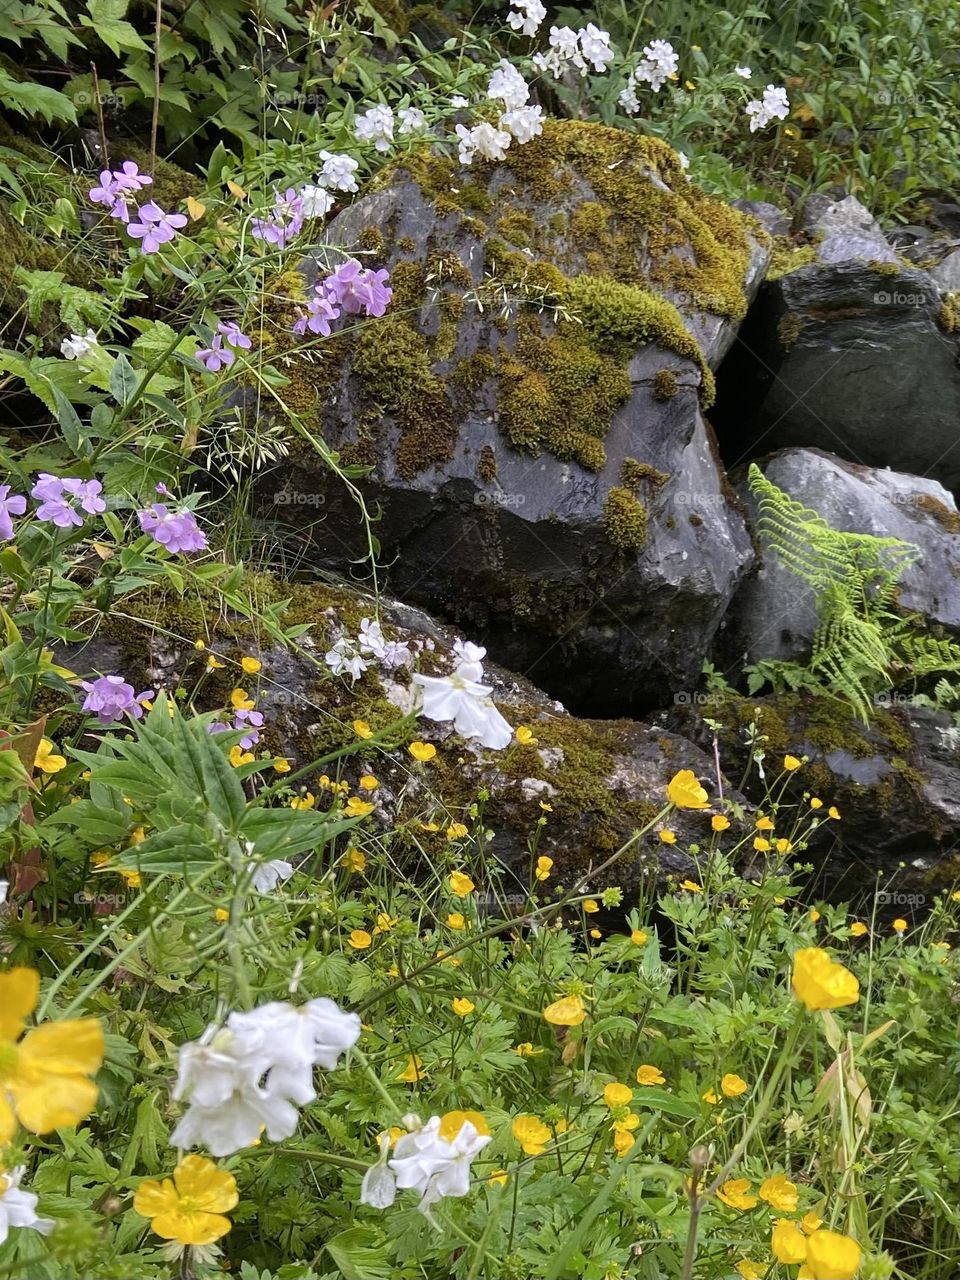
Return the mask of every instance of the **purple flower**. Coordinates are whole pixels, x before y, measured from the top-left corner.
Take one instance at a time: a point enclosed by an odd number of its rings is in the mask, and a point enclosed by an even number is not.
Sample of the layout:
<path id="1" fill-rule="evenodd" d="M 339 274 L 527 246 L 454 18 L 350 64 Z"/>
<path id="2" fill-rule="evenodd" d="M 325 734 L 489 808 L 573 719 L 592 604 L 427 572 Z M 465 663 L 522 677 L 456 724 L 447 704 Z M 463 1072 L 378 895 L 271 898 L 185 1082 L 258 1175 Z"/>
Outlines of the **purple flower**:
<path id="1" fill-rule="evenodd" d="M 59 528 L 80 527 L 83 523 L 83 516 L 78 512 L 76 504 L 87 514 L 97 514 L 106 510 L 106 503 L 100 496 L 103 484 L 96 480 L 86 481 L 72 477 L 59 478 L 49 473 L 40 473 L 37 481 L 30 494 L 41 503 L 36 513 L 38 519 L 51 522 Z"/>
<path id="2" fill-rule="evenodd" d="M 331 333 L 331 322 L 340 316 L 340 310 L 336 303 L 319 291 L 314 298 L 308 299 L 306 312 L 300 312 L 292 328 L 295 334 L 302 335 L 309 329 L 313 333 L 329 337 Z M 317 290 L 321 290 L 322 286 L 317 285 Z"/>
<path id="3" fill-rule="evenodd" d="M 188 223 L 185 215 L 165 212 L 153 200 L 138 208 L 139 222 L 128 222 L 127 227 L 128 234 L 142 241 L 142 251 L 148 254 L 157 252 L 162 244 L 170 242 L 175 238 L 176 232 Z"/>
<path id="4" fill-rule="evenodd" d="M 154 690 L 147 690 L 139 694 L 135 694 L 134 687 L 123 680 L 122 676 L 116 675 L 101 676 L 92 682 L 82 681 L 82 686 L 87 695 L 82 705 L 82 710 L 96 715 L 102 725 L 114 723 L 127 714 L 138 720 L 143 716 L 142 702 L 154 696 Z"/>
<path id="5" fill-rule="evenodd" d="M 90 189 L 88 194 L 91 201 L 108 207 L 112 216 L 128 222 L 128 215 L 126 193 L 134 192 L 152 183 L 152 177 L 139 172 L 138 165 L 132 161 L 125 161 L 119 170 L 103 170 L 100 174 L 100 186 Z"/>
<path id="6" fill-rule="evenodd" d="M 197 360 L 211 373 L 217 373 L 234 362 L 234 352 L 228 348 L 224 348 L 221 335 L 219 333 L 214 336 L 210 347 L 201 349 L 196 354 Z"/>
<path id="7" fill-rule="evenodd" d="M 26 499 L 23 495 L 11 494 L 9 485 L 3 483 L 0 487 L 0 540 L 11 540 L 14 535 L 13 524 L 11 516 L 24 514 L 26 509 Z"/>
<path id="8" fill-rule="evenodd" d="M 255 217 L 251 222 L 251 235 L 282 250 L 303 228 L 304 219 L 302 198 L 293 187 L 287 189 L 283 196 L 276 191 L 272 217 L 264 219 Z"/>
<path id="9" fill-rule="evenodd" d="M 159 503 L 138 512 L 138 517 L 142 530 L 152 535 L 158 543 L 171 553 L 184 553 L 205 550 L 208 544 L 207 537 L 198 527 L 195 515 L 186 506 L 174 511 Z"/>
<path id="10" fill-rule="evenodd" d="M 362 312 L 371 317 L 378 317 L 384 314 L 392 298 L 392 290 L 388 287 L 389 273 L 386 269 L 377 270 L 364 269 L 356 259 L 349 259 L 321 283 L 327 297 L 340 306 L 346 314 L 358 314 Z"/>
<path id="11" fill-rule="evenodd" d="M 252 340 L 243 333 L 237 323 L 232 322 L 218 322 L 217 331 L 229 346 L 239 349 L 249 350 L 252 346 Z"/>
<path id="12" fill-rule="evenodd" d="M 238 744 L 245 750 L 249 750 L 258 743 L 260 738 L 259 729 L 263 726 L 264 716 L 260 711 L 240 709 L 235 712 L 234 728 L 238 730 L 247 729 L 248 731 Z"/>

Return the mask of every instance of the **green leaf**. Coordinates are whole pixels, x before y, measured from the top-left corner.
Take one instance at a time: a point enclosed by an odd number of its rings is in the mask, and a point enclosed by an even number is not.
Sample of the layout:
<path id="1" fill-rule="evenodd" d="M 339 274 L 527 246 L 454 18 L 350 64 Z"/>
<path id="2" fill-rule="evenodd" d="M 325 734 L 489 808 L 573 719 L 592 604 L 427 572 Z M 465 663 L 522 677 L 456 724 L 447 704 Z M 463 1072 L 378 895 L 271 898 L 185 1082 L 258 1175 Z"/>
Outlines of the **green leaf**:
<path id="1" fill-rule="evenodd" d="M 0 103 L 8 109 L 27 116 L 41 115 L 48 124 L 55 122 L 77 123 L 76 109 L 70 99 L 58 91 L 31 81 L 22 82 L 14 79 L 0 67 Z"/>
<path id="2" fill-rule="evenodd" d="M 125 407 L 132 399 L 139 384 L 140 379 L 125 355 L 121 353 L 117 358 L 112 369 L 109 382 L 109 389 L 112 396 L 120 406 Z"/>
<path id="3" fill-rule="evenodd" d="M 383 1233 L 371 1227 L 353 1227 L 341 1232 L 323 1246 L 335 1263 L 345 1280 L 391 1280 L 394 1274 L 394 1267 L 387 1255 L 386 1240 Z"/>

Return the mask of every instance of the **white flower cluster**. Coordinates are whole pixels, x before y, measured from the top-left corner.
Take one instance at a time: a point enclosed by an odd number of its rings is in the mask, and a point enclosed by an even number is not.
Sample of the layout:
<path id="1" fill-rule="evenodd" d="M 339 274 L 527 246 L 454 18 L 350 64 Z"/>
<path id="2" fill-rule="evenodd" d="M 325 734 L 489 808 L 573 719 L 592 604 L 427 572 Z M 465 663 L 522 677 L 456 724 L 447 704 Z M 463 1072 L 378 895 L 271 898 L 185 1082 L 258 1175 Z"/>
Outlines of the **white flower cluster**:
<path id="1" fill-rule="evenodd" d="M 754 132 L 765 127 L 775 119 L 785 119 L 789 111 L 789 104 L 786 88 L 767 84 L 761 100 L 753 100 L 748 103 L 745 109 L 750 121 L 750 131 Z"/>
<path id="2" fill-rule="evenodd" d="M 497 125 L 484 122 L 470 128 L 457 124 L 456 131 L 459 141 L 459 156 L 461 164 L 469 165 L 478 153 L 483 159 L 502 160 L 513 139 L 522 145 L 530 141 L 542 132 L 542 107 L 528 104 L 530 89 L 520 72 L 506 60 L 502 60 L 492 73 L 487 90 L 487 99 L 501 102 L 504 108 Z"/>
<path id="3" fill-rule="evenodd" d="M 39 1217 L 36 1212 L 38 1195 L 20 1189 L 20 1183 L 26 1171 L 25 1166 L 18 1166 L 8 1171 L 0 1170 L 0 1245 L 4 1244 L 11 1228 L 30 1228 L 44 1234 L 50 1233 L 55 1224 L 54 1220 Z"/>
<path id="4" fill-rule="evenodd" d="M 426 118 L 422 110 L 416 107 L 400 108 L 397 114 L 400 123 L 398 131 L 400 135 L 406 135 L 418 132 L 425 128 L 427 123 Z"/>
<path id="5" fill-rule="evenodd" d="M 457 732 L 466 738 L 477 738 L 483 746 L 500 751 L 512 742 L 512 728 L 491 701 L 492 686 L 483 683 L 482 661 L 486 654 L 486 649 L 469 642 L 457 641 L 453 647 L 458 663 L 451 676 L 439 677 L 416 674 L 412 678 L 422 691 L 422 715 L 431 720 L 452 721 Z"/>
<path id="6" fill-rule="evenodd" d="M 78 360 L 98 347 L 98 340 L 94 331 L 89 327 L 85 335 L 73 333 L 62 341 L 60 349 L 63 356 L 69 360 Z"/>
<path id="7" fill-rule="evenodd" d="M 356 118 L 354 129 L 356 138 L 362 142 L 373 142 L 376 150 L 382 152 L 388 151 L 393 142 L 394 116 L 391 108 L 384 104 L 377 104 Z"/>
<path id="8" fill-rule="evenodd" d="M 346 637 L 339 639 L 325 655 L 325 663 L 335 675 L 349 675 L 354 682 L 366 671 L 371 661 L 375 661 L 389 671 L 404 666 L 412 666 L 413 656 L 406 643 L 385 639 L 379 621 L 362 618 L 359 635 L 355 641 Z"/>
<path id="9" fill-rule="evenodd" d="M 339 191 L 355 193 L 359 189 L 355 176 L 359 163 L 346 154 L 336 154 L 324 150 L 320 152 L 322 166 L 314 184 L 306 184 L 300 191 L 303 216 L 307 218 L 323 218 L 329 213 L 337 198 L 330 192 Z"/>
<path id="10" fill-rule="evenodd" d="M 511 10 L 507 17 L 507 21 L 510 27 L 529 37 L 535 36 L 546 15 L 546 9 L 540 0 L 510 0 Z"/>
<path id="11" fill-rule="evenodd" d="M 203 1145 L 215 1156 L 226 1156 L 253 1144 L 264 1128 L 271 1142 L 288 1138 L 295 1132 L 299 1118 L 298 1107 L 314 1100 L 313 1071 L 318 1066 L 328 1071 L 336 1068 L 340 1055 L 357 1043 L 361 1030 L 359 1015 L 342 1011 L 333 1000 L 322 996 L 297 1007 L 285 1002 L 269 1002 L 250 1012 L 230 1014 L 225 1026 L 210 1025 L 200 1040 L 180 1046 L 179 1071 L 173 1098 L 189 1104 L 169 1140 L 172 1146 L 187 1148 Z"/>
<path id="12" fill-rule="evenodd" d="M 626 86 L 619 96 L 620 107 L 629 114 L 636 114 L 640 109 L 640 104 L 637 94 L 637 87 L 641 84 L 648 84 L 654 91 L 658 91 L 667 80 L 676 75 L 679 64 L 679 56 L 668 41 L 658 39 L 650 42 L 643 50 L 643 58 L 631 74 Z"/>
<path id="13" fill-rule="evenodd" d="M 462 1197 L 470 1193 L 471 1161 L 491 1140 L 490 1135 L 481 1135 L 470 1120 L 465 1120 L 453 1138 L 448 1140 L 440 1135 L 441 1117 L 435 1115 L 424 1125 L 414 1114 L 403 1117 L 403 1123 L 408 1132 L 397 1139 L 392 1156 L 388 1158 L 389 1134 L 380 1138 L 381 1160 L 365 1174 L 361 1187 L 361 1203 L 380 1209 L 390 1207 L 394 1202 L 397 1190 L 415 1190 L 420 1196 L 418 1208 L 429 1216 L 429 1208 L 444 1197 Z"/>
<path id="14" fill-rule="evenodd" d="M 568 64 L 577 68 L 582 76 L 586 75 L 591 65 L 596 74 L 607 71 L 607 64 L 615 56 L 608 32 L 599 29 L 591 22 L 576 32 L 570 27 L 551 27 L 549 37 L 549 47 L 546 53 L 536 53 L 532 60 L 539 69 L 555 77 L 559 76 Z"/>

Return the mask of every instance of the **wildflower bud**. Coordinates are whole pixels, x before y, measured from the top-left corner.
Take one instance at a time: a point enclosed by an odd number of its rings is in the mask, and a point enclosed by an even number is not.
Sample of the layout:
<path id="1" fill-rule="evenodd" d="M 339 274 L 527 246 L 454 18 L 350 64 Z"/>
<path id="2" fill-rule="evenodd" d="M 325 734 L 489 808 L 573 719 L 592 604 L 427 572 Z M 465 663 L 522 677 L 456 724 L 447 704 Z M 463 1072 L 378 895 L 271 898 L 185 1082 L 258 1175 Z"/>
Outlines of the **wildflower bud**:
<path id="1" fill-rule="evenodd" d="M 688 1157 L 690 1165 L 698 1180 L 711 1159 L 711 1148 L 704 1144 L 698 1144 L 690 1150 Z"/>
<path id="2" fill-rule="evenodd" d="M 888 1253 L 886 1252 L 864 1259 L 861 1263 L 860 1275 L 862 1280 L 889 1280 L 895 1269 L 895 1263 Z"/>

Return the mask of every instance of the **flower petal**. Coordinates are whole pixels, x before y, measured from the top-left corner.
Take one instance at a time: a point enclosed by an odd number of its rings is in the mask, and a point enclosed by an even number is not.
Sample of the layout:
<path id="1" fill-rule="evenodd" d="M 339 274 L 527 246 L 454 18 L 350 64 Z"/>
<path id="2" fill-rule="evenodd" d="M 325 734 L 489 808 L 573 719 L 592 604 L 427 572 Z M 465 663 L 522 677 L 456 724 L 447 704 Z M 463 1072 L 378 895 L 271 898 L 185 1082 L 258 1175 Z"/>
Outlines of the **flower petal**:
<path id="1" fill-rule="evenodd" d="M 205 1245 L 210 1244 L 228 1233 L 232 1225 L 229 1219 L 221 1215 L 197 1211 L 176 1210 L 156 1217 L 151 1224 L 153 1231 L 162 1238 L 175 1240 L 182 1245 Z"/>
<path id="2" fill-rule="evenodd" d="M 176 1189 L 169 1177 L 161 1182 L 149 1179 L 141 1183 L 134 1196 L 133 1209 L 143 1217 L 151 1219 L 159 1215 L 176 1210 L 179 1200 Z"/>
<path id="3" fill-rule="evenodd" d="M 57 1074 L 91 1076 L 98 1070 L 102 1063 L 104 1051 L 103 1031 L 98 1019 L 89 1018 L 46 1023 L 29 1031 L 20 1046 L 20 1061 L 23 1068 L 30 1072 L 44 1072 Z"/>
<path id="4" fill-rule="evenodd" d="M 24 1027 L 26 1019 L 36 1006 L 39 992 L 40 979 L 37 971 L 19 966 L 0 974 L 0 1041 L 12 1041 L 18 1038 Z"/>
<path id="5" fill-rule="evenodd" d="M 174 1180 L 180 1196 L 191 1201 L 199 1209 L 213 1213 L 221 1213 L 233 1208 L 239 1200 L 236 1181 L 232 1174 L 219 1169 L 213 1161 L 197 1155 L 189 1155 L 179 1162 L 174 1172 Z"/>

